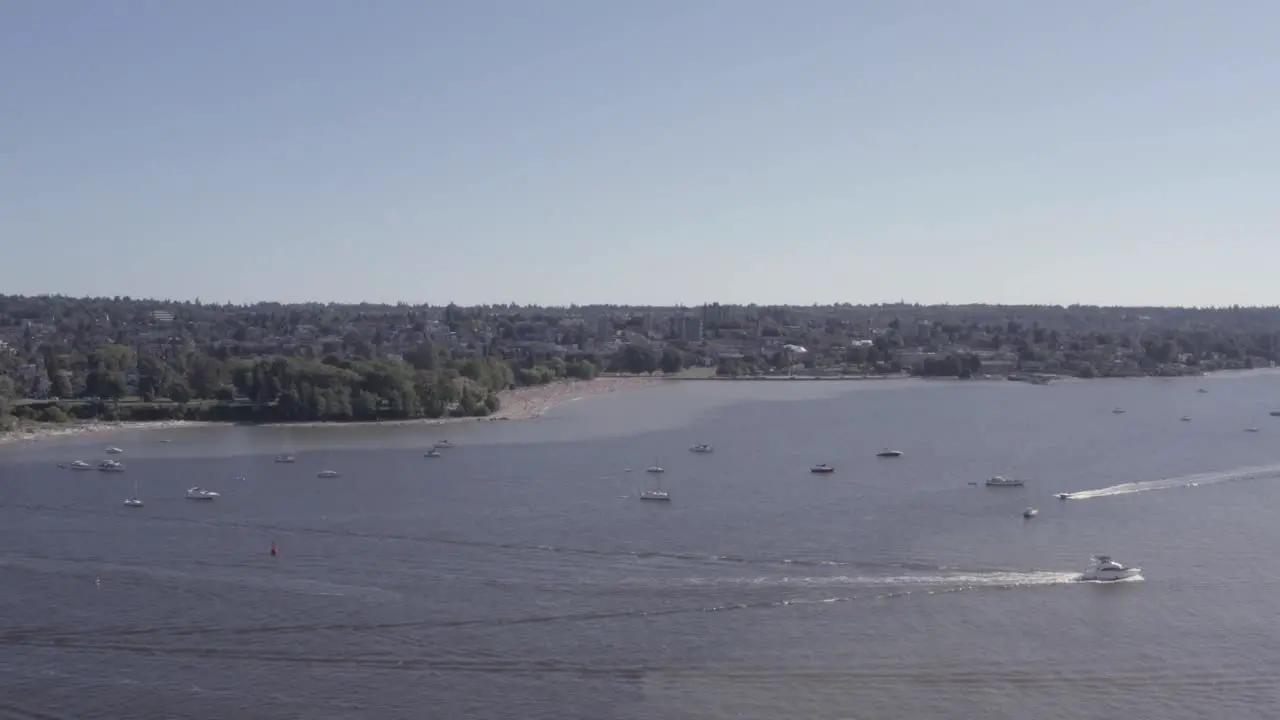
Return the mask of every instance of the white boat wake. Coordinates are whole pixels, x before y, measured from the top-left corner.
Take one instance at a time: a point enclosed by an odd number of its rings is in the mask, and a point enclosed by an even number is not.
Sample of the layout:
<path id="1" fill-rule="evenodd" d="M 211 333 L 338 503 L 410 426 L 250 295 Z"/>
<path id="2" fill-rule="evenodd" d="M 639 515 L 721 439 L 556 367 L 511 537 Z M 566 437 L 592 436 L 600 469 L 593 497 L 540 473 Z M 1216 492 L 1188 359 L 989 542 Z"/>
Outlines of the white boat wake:
<path id="1" fill-rule="evenodd" d="M 1280 478 L 1280 464 L 1272 464 L 1201 473 L 1176 477 L 1145 481 L 1124 483 L 1099 489 L 1071 492 L 1063 494 L 1064 499 L 1078 500 L 1117 496 L 1142 492 L 1209 485 L 1231 482 Z"/>
<path id="2" fill-rule="evenodd" d="M 1018 572 L 963 573 L 935 575 L 859 576 L 830 576 L 689 578 L 686 582 L 692 585 L 732 585 L 812 587 L 917 587 L 924 591 L 930 588 L 950 589 L 989 587 L 1049 586 L 1079 581 L 1081 572 L 1030 571 Z"/>

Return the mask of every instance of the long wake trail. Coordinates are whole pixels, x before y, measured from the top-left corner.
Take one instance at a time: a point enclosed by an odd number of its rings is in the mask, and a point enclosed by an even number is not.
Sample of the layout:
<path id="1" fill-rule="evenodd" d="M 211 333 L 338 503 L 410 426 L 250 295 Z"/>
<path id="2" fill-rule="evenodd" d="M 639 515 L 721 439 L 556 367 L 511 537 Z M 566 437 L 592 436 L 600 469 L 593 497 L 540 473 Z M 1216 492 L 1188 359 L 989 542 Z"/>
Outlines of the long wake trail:
<path id="1" fill-rule="evenodd" d="M 1064 498 L 1072 500 L 1082 500 L 1117 496 L 1143 492 L 1256 480 L 1280 479 L 1280 464 L 1270 464 L 1217 471 L 1213 471 L 1161 479 L 1124 483 L 1098 489 L 1066 493 Z"/>

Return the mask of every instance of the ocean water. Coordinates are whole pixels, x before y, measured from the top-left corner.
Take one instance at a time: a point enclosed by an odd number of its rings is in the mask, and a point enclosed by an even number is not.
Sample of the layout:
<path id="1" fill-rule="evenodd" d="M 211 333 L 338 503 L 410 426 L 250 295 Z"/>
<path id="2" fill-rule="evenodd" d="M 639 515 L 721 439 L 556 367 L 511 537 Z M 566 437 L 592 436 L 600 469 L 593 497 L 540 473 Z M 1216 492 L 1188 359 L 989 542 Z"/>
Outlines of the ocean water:
<path id="1" fill-rule="evenodd" d="M 1044 387 L 1002 382 L 678 382 L 571 402 L 534 421 L 437 426 L 282 428 L 222 427 L 130 432 L 0 449 L 0 717 L 508 718 L 1272 718 L 1280 715 L 1280 603 L 1276 603 L 1280 453 L 1280 374 L 1257 373 L 1200 378 L 1070 382 Z M 1144 568 L 1141 580 L 1108 584 L 1075 581 L 1095 552 Z M 55 466 L 78 458 L 98 462 L 107 444 L 124 447 L 125 474 L 74 473 Z M 640 502 L 636 492 L 659 481 L 643 470 L 657 461 L 670 504 Z M 194 484 L 221 491 L 216 502 L 189 502 L 182 493 Z M 1028 479 L 1022 489 L 981 486 L 994 473 Z M 442 436 L 458 444 L 436 460 L 422 453 Z M 136 480 L 145 508 L 122 507 Z M 899 460 L 874 457 L 884 446 L 906 451 Z M 807 472 L 818 461 L 837 467 L 829 477 Z M 272 463 L 282 451 L 299 456 L 296 465 Z M 716 446 L 711 455 L 688 452 L 699 441 Z"/>

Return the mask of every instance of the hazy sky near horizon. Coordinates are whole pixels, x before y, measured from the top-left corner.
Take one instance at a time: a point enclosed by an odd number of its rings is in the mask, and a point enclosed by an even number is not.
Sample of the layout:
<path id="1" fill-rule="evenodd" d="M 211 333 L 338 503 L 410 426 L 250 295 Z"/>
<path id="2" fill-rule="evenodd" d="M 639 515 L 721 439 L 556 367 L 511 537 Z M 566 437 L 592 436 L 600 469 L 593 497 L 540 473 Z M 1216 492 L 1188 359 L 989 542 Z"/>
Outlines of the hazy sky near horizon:
<path id="1" fill-rule="evenodd" d="M 1120 2 L 773 0 L 393 0 L 13 1 L 0 3 L 0 293 L 151 296 L 212 301 L 396 301 L 446 303 L 950 302 L 1149 304 L 1278 304 L 1275 268 L 1280 265 L 1280 44 L 1275 38 L 1280 2 L 1135 0 Z"/>

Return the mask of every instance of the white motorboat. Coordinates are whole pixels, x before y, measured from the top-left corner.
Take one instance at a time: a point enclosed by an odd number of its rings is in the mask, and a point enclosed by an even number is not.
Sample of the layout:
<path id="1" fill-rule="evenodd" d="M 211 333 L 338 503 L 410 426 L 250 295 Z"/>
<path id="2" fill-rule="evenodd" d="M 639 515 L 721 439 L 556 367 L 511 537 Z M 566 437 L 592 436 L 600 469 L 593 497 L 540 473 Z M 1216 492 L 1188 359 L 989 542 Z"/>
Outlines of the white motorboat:
<path id="1" fill-rule="evenodd" d="M 876 453 L 877 457 L 888 458 L 895 458 L 903 456 L 903 451 L 891 449 L 884 449 Z"/>
<path id="2" fill-rule="evenodd" d="M 277 455 L 274 460 L 275 463 L 287 464 L 296 462 L 296 458 L 291 455 Z"/>
<path id="3" fill-rule="evenodd" d="M 1127 568 L 1119 563 L 1114 561 L 1108 555 L 1101 555 L 1093 557 L 1093 562 L 1087 570 L 1080 576 L 1080 580 L 1089 581 L 1114 581 L 1132 578 L 1141 575 L 1141 568 Z"/>
<path id="4" fill-rule="evenodd" d="M 831 466 L 825 463 L 820 463 L 822 464 L 815 465 L 810 468 L 810 472 L 814 474 L 830 474 L 834 472 L 834 467 Z"/>
<path id="5" fill-rule="evenodd" d="M 442 453 L 441 453 L 436 449 L 432 448 L 424 454 L 424 457 L 429 458 L 437 458 L 442 457 Z"/>
<path id="6" fill-rule="evenodd" d="M 124 452 L 121 448 L 116 447 L 107 447 L 104 451 L 108 454 L 120 454 Z"/>
<path id="7" fill-rule="evenodd" d="M 97 466 L 97 470 L 104 472 L 122 472 L 125 470 L 125 466 L 120 462 L 112 460 L 105 460 Z"/>
<path id="8" fill-rule="evenodd" d="M 1070 499 L 1070 493 L 1064 492 L 1060 492 L 1055 495 L 1056 498 L 1060 500 L 1066 500 Z"/>
<path id="9" fill-rule="evenodd" d="M 665 472 L 664 468 L 660 465 L 657 458 L 655 458 L 655 463 L 647 468 L 646 472 L 650 473 L 659 474 Z"/>
<path id="10" fill-rule="evenodd" d="M 78 460 L 71 463 L 67 466 L 70 470 L 82 471 L 93 470 L 94 466 L 87 462 Z"/>
<path id="11" fill-rule="evenodd" d="M 985 484 L 990 487 L 1010 487 L 1023 486 L 1026 481 L 1014 478 L 1007 478 L 997 475 L 988 479 Z"/>
<path id="12" fill-rule="evenodd" d="M 220 497 L 220 493 L 213 491 L 204 489 L 197 486 L 189 488 L 186 492 L 186 498 L 196 500 L 212 500 Z"/>
<path id="13" fill-rule="evenodd" d="M 333 470 L 323 470 L 318 473 L 316 477 L 325 478 L 331 478 L 340 477 L 340 472 Z"/>
<path id="14" fill-rule="evenodd" d="M 1255 433 L 1259 432 L 1259 428 L 1255 427 L 1247 427 L 1244 432 L 1248 432 Z"/>
<path id="15" fill-rule="evenodd" d="M 1186 422 L 1190 422 L 1192 418 L 1189 416 L 1182 416 L 1179 421 Z"/>
<path id="16" fill-rule="evenodd" d="M 1023 517 L 1028 519 L 1033 518 L 1038 515 L 1038 509 L 1033 507 L 1027 507 L 1023 512 Z"/>
<path id="17" fill-rule="evenodd" d="M 438 441 L 434 444 L 434 448 L 441 449 L 445 449 L 455 447 L 453 443 L 446 439 Z"/>
<path id="18" fill-rule="evenodd" d="M 698 444 L 689 448 L 691 452 L 698 453 L 709 453 L 713 452 L 713 446 L 706 444 Z"/>

